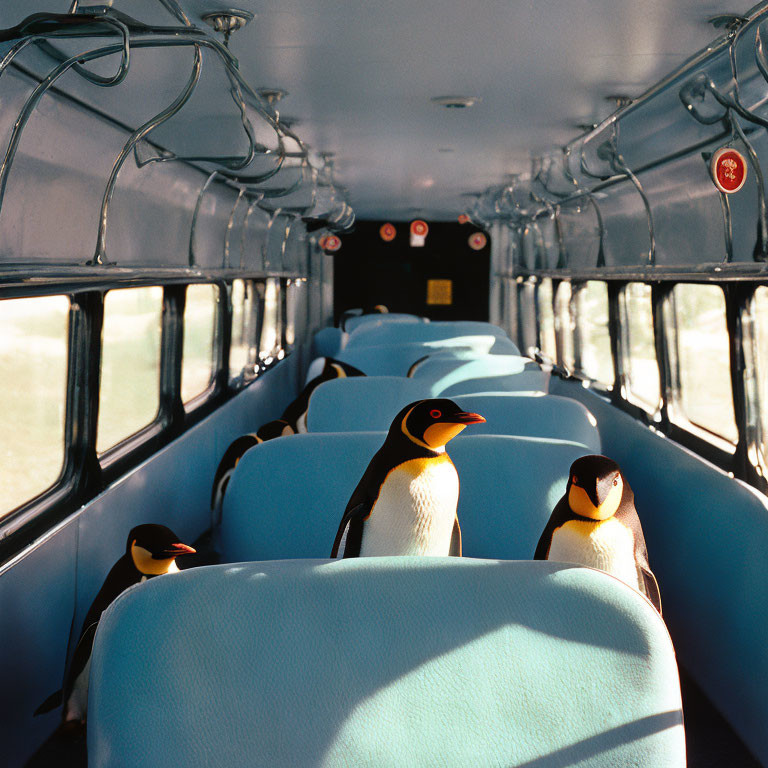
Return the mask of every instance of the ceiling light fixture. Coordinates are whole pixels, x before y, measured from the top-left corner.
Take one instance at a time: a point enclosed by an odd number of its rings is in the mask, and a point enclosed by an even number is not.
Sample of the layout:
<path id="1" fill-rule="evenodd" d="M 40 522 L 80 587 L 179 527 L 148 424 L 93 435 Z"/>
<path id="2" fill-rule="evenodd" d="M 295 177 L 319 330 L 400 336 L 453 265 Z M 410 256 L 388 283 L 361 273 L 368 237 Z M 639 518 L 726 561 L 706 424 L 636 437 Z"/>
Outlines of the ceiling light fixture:
<path id="1" fill-rule="evenodd" d="M 246 26 L 256 16 L 249 11 L 238 9 L 223 9 L 204 14 L 200 18 L 215 31 L 224 33 L 224 44 L 228 46 L 230 35 Z"/>
<path id="2" fill-rule="evenodd" d="M 470 107 L 481 101 L 480 97 L 473 97 L 454 95 L 447 96 L 432 97 L 431 101 L 436 104 L 444 107 L 448 109 L 462 109 Z"/>
<path id="3" fill-rule="evenodd" d="M 258 95 L 269 104 L 272 105 L 279 102 L 289 94 L 284 89 L 264 87 L 257 90 Z"/>

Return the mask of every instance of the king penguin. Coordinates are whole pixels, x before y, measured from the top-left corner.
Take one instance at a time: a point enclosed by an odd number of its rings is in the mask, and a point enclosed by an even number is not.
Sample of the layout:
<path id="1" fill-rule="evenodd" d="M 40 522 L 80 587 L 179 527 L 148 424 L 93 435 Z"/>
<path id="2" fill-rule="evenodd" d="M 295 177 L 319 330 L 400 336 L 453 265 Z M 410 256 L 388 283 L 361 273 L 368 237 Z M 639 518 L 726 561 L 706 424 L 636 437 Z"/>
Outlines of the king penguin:
<path id="1" fill-rule="evenodd" d="M 178 537 L 166 526 L 154 524 L 144 524 L 133 528 L 128 536 L 125 553 L 113 566 L 87 612 L 60 698 L 57 691 L 37 712 L 44 713 L 63 700 L 62 722 L 76 721 L 84 723 L 86 719 L 90 662 L 95 634 L 102 612 L 127 588 L 155 576 L 179 571 L 175 560 L 177 556 L 195 553 L 195 549 L 180 542 Z"/>
<path id="2" fill-rule="evenodd" d="M 661 614 L 661 603 L 658 583 L 649 565 L 644 535 L 634 503 L 634 494 L 616 462 L 604 456 L 592 455 L 580 458 L 572 464 L 565 494 L 556 505 L 536 547 L 534 559 L 575 563 L 606 571 L 645 595 Z"/>
<path id="3" fill-rule="evenodd" d="M 462 411 L 453 401 L 446 399 L 428 399 L 409 404 L 395 417 L 384 443 L 372 459 L 347 504 L 333 546 L 331 557 L 410 555 L 461 556 L 461 532 L 457 515 L 459 480 L 456 470 L 444 446 L 468 425 L 486 421 L 479 414 Z"/>

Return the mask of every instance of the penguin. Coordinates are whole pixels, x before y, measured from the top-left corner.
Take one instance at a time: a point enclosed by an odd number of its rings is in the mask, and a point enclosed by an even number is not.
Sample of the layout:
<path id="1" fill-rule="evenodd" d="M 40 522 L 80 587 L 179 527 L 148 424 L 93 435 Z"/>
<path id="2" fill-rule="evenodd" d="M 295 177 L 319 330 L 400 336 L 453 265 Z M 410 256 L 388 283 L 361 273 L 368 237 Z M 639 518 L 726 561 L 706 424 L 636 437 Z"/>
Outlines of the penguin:
<path id="1" fill-rule="evenodd" d="M 572 464 L 565 494 L 556 505 L 536 547 L 534 559 L 575 563 L 603 570 L 615 576 L 646 596 L 661 615 L 661 599 L 657 581 L 649 566 L 646 546 L 640 521 L 634 503 L 634 495 L 618 464 L 606 456 L 590 455 L 577 460 Z"/>
<path id="2" fill-rule="evenodd" d="M 129 533 L 125 553 L 113 566 L 86 615 L 62 691 L 55 693 L 34 713 L 39 714 L 49 711 L 63 701 L 62 724 L 74 721 L 84 724 L 86 720 L 90 661 L 95 633 L 102 613 L 124 590 L 151 577 L 180 571 L 175 561 L 177 556 L 195 553 L 195 549 L 180 542 L 178 537 L 166 526 L 154 524 L 145 524 L 134 527 Z"/>
<path id="3" fill-rule="evenodd" d="M 342 557 L 397 555 L 412 555 L 461 556 L 461 532 L 457 515 L 459 480 L 456 470 L 444 446 L 467 426 L 486 421 L 481 415 L 462 411 L 453 401 L 446 399 L 428 399 L 411 403 L 399 412 L 392 423 L 384 443 L 372 459 L 348 502 L 336 535 L 331 554 L 331 558 Z"/>
<path id="4" fill-rule="evenodd" d="M 263 442 L 283 436 L 293 435 L 294 431 L 290 424 L 282 418 L 265 423 L 254 433 L 249 433 L 236 438 L 226 450 L 215 472 L 210 503 L 211 509 L 215 511 L 220 509 L 232 473 L 242 457 L 248 449 Z"/>
<path id="5" fill-rule="evenodd" d="M 363 372 L 356 368 L 341 361 L 330 358 L 322 358 L 323 362 L 321 372 L 309 381 L 299 395 L 284 411 L 281 418 L 287 422 L 296 433 L 307 433 L 306 421 L 310 398 L 314 391 L 320 384 L 333 379 L 357 376 L 366 376 Z M 315 369 L 319 366 L 317 359 L 310 365 L 310 370 Z"/>

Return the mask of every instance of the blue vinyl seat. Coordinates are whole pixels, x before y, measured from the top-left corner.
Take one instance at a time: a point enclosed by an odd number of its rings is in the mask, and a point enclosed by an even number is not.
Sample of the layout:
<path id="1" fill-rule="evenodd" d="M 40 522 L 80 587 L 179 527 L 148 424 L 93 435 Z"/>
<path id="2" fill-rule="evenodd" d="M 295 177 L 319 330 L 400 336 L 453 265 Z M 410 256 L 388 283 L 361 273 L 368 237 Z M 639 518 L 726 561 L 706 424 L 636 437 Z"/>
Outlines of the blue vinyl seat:
<path id="1" fill-rule="evenodd" d="M 358 432 L 354 433 L 308 433 L 266 442 L 249 450 L 240 461 L 231 477 L 224 500 L 219 538 L 223 560 L 233 561 L 328 557 L 345 507 L 371 458 L 385 440 L 384 432 Z M 447 449 L 456 467 L 460 482 L 458 513 L 462 531 L 464 552 L 467 556 L 509 559 L 531 559 L 539 537 L 558 499 L 565 491 L 570 465 L 575 459 L 592 451 L 586 446 L 576 442 L 527 437 L 470 435 L 453 441 Z"/>
<path id="2" fill-rule="evenodd" d="M 419 323 L 424 322 L 424 319 L 416 315 L 403 313 L 373 313 L 350 317 L 345 320 L 344 327 L 345 332 L 350 333 L 364 327 L 367 328 L 376 328 L 391 323 Z"/>
<path id="3" fill-rule="evenodd" d="M 460 435 L 460 439 L 469 435 L 488 434 L 530 436 L 570 440 L 583 443 L 596 453 L 601 451 L 600 435 L 593 416 L 584 405 L 570 398 L 530 392 L 458 395 L 452 399 L 464 410 L 480 413 L 487 419 L 486 423 L 474 425 Z M 308 432 L 322 432 L 386 431 L 399 410 L 420 397 L 414 388 L 391 383 L 389 378 L 380 383 L 379 376 L 368 379 L 340 379 L 325 383 L 316 390 L 310 402 L 307 420 Z M 365 380 L 363 387 L 357 385 Z"/>
<path id="4" fill-rule="evenodd" d="M 450 339 L 462 336 L 491 336 L 507 339 L 506 333 L 499 327 L 486 322 L 464 321 L 448 321 L 444 322 L 414 323 L 388 323 L 377 326 L 362 326 L 348 336 L 345 347 L 350 348 L 361 346 L 399 344 L 417 342 L 431 342 Z"/>
<path id="5" fill-rule="evenodd" d="M 335 358 L 339 353 L 342 347 L 342 333 L 339 328 L 331 327 L 326 327 L 314 334 L 311 349 L 311 354 L 313 358 L 322 357 L 330 357 Z"/>
<path id="6" fill-rule="evenodd" d="M 393 557 L 324 562 L 306 560 L 214 566 L 158 578 L 126 591 L 104 612 L 96 637 L 90 676 L 88 759 L 89 768 L 288 767 L 412 766 L 552 768 L 564 766 L 682 768 L 686 764 L 681 704 L 674 651 L 662 620 L 644 598 L 614 578 L 594 570 L 548 562 L 498 562 L 452 558 Z"/>
<path id="7" fill-rule="evenodd" d="M 354 366 L 368 375 L 392 375 L 407 376 L 413 364 L 438 352 L 443 359 L 455 360 L 492 356 L 502 356 L 509 357 L 518 355 L 517 349 L 512 342 L 504 338 L 488 335 L 484 336 L 464 336 L 453 339 L 430 342 L 412 342 L 397 344 L 386 344 L 345 348 L 338 353 L 337 359 Z"/>

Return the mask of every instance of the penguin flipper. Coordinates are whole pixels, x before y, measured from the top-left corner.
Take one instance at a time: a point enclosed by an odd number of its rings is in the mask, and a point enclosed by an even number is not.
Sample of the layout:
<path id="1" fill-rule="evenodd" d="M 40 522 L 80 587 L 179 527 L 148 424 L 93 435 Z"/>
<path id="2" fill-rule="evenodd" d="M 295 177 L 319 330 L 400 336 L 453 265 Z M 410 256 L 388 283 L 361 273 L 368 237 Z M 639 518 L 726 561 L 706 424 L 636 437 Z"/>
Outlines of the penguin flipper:
<path id="1" fill-rule="evenodd" d="M 535 550 L 533 560 L 547 560 L 552 541 L 552 537 L 555 530 L 568 520 L 569 516 L 567 499 L 564 495 L 556 505 L 540 537 Z"/>
<path id="2" fill-rule="evenodd" d="M 60 689 L 53 693 L 42 702 L 34 712 L 33 716 L 37 716 L 45 714 L 55 709 L 61 705 L 63 701 L 63 689 Z"/>
<path id="3" fill-rule="evenodd" d="M 340 545 L 346 531 L 346 541 L 342 557 L 355 557 L 359 556 L 362 541 L 363 523 L 370 512 L 370 506 L 364 501 L 346 510 L 336 535 L 331 554 L 331 558 L 338 558 Z"/>
<path id="4" fill-rule="evenodd" d="M 644 593 L 649 599 L 661 616 L 662 614 L 660 592 L 657 580 L 654 574 L 648 569 L 640 565 L 640 569 L 643 579 Z"/>
<path id="5" fill-rule="evenodd" d="M 449 556 L 462 557 L 462 539 L 461 530 L 458 518 L 458 516 L 456 516 L 449 549 Z"/>

